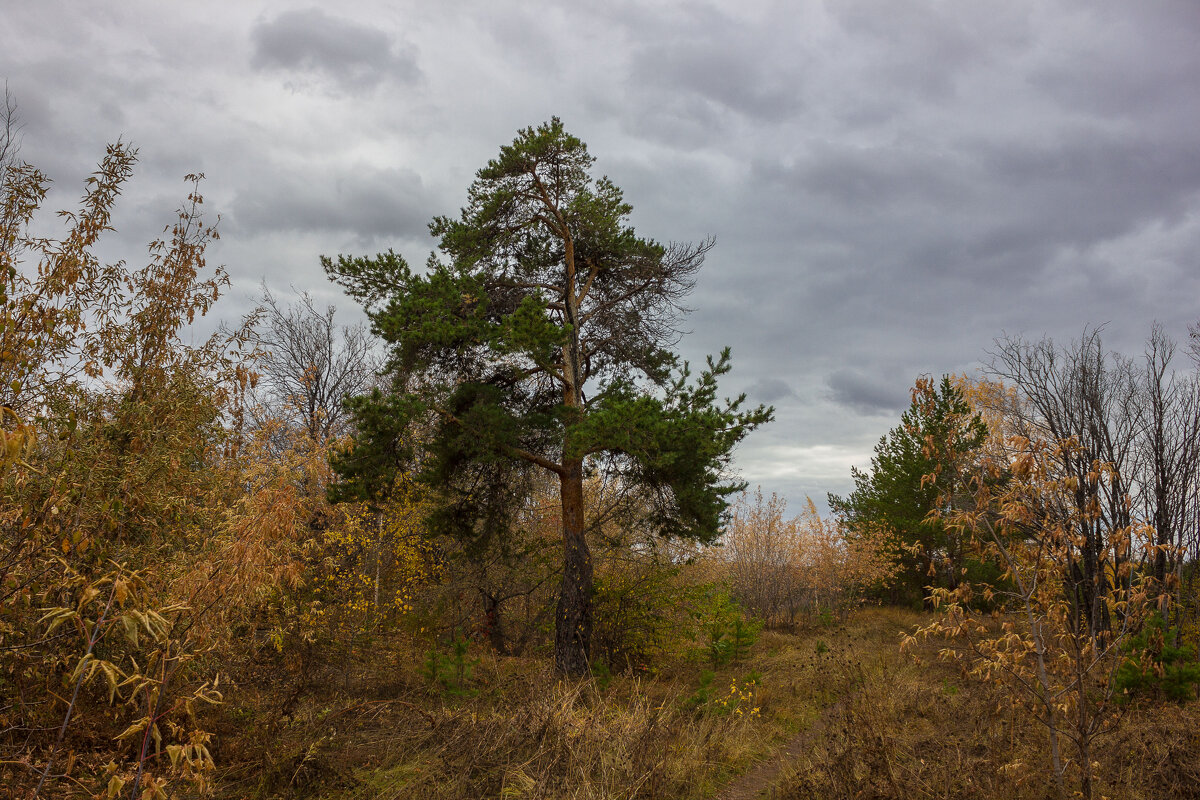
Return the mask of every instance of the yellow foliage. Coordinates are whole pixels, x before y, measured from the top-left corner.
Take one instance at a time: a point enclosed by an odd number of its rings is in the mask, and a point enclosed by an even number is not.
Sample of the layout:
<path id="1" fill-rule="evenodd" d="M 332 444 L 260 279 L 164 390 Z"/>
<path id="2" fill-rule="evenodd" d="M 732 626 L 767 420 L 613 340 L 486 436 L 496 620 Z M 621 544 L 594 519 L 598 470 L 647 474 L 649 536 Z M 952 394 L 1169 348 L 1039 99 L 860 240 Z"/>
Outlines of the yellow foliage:
<path id="1" fill-rule="evenodd" d="M 997 564 L 1004 574 L 998 582 L 973 586 L 965 581 L 956 590 L 936 589 L 935 598 L 944 616 L 917 630 L 916 637 L 940 635 L 956 640 L 956 646 L 943 650 L 942 657 L 964 661 L 974 674 L 1007 686 L 1013 702 L 1041 721 L 1049 732 L 1056 778 L 1061 788 L 1067 756 L 1059 751 L 1060 741 L 1071 741 L 1085 761 L 1094 736 L 1115 722 L 1114 674 L 1123 657 L 1121 644 L 1152 609 L 1146 581 L 1130 570 L 1130 560 L 1153 545 L 1153 530 L 1144 525 L 1110 529 L 1089 540 L 1083 533 L 1102 524 L 1097 502 L 1076 502 L 1082 479 L 1094 501 L 1097 488 L 1120 480 L 1111 465 L 1093 461 L 1084 475 L 1065 475 L 1059 465 L 1075 458 L 1079 451 L 1074 440 L 1050 441 L 1013 435 L 1003 440 L 993 437 L 966 496 L 942 504 L 944 523 L 970 539 L 980 556 Z M 1078 565 L 1086 555 L 1096 566 L 1097 584 L 1078 581 Z M 999 608 L 987 615 L 972 606 L 976 594 Z M 1011 424 L 1000 418 L 994 430 L 1011 430 Z"/>
<path id="2" fill-rule="evenodd" d="M 245 329 L 217 334 L 195 346 L 185 341 L 184 326 L 209 310 L 228 282 L 223 270 L 207 268 L 203 250 L 217 232 L 203 221 L 197 175 L 187 177 L 191 190 L 164 237 L 150 245 L 149 262 L 139 269 L 99 262 L 94 250 L 136 159 L 131 147 L 111 145 L 98 173 L 89 181 L 78 211 L 63 214 L 68 229 L 62 240 L 33 237 L 28 229 L 45 193 L 46 177 L 30 166 L 8 170 L 0 194 L 0 552 L 0 760 L 12 760 L 17 748 L 38 765 L 30 773 L 42 797 L 62 795 L 58 745 L 50 731 L 75 730 L 114 765 L 105 775 L 74 775 L 74 785 L 89 785 L 101 796 L 137 781 L 146 796 L 163 796 L 176 777 L 203 788 L 211 761 L 197 709 L 221 701 L 212 655 L 253 612 L 251 598 L 288 577 L 299 512 L 279 480 L 260 480 L 251 461 L 241 460 Z M 175 774 L 150 765 L 155 754 L 170 746 L 180 746 Z"/>
<path id="3" fill-rule="evenodd" d="M 862 589 L 889 583 L 897 568 L 897 549 L 885 531 L 846 531 L 835 518 L 823 519 L 809 497 L 800 515 L 785 520 L 786 501 L 774 494 L 765 499 L 759 488 L 752 497 L 744 493 L 733 506 L 730 521 L 721 539 L 720 561 L 739 601 L 768 624 L 794 625 L 799 615 L 842 610 L 857 599 Z"/>

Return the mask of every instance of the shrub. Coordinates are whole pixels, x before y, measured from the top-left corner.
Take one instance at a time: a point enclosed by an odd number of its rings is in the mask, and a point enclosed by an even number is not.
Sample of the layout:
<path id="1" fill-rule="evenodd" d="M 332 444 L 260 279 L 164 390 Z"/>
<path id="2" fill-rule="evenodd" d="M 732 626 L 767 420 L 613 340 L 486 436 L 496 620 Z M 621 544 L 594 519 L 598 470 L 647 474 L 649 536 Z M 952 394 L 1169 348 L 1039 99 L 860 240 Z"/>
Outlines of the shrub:
<path id="1" fill-rule="evenodd" d="M 1195 647 L 1189 644 L 1171 645 L 1169 641 L 1179 641 L 1179 629 L 1173 626 L 1168 627 L 1161 614 L 1155 613 L 1147 621 L 1142 630 L 1124 646 L 1125 658 L 1118 669 L 1114 683 L 1118 698 L 1123 702 L 1135 697 L 1153 697 L 1183 703 L 1196 697 L 1196 687 L 1200 682 L 1200 666 Z"/>
<path id="2" fill-rule="evenodd" d="M 445 694 L 461 697 L 474 696 L 479 691 L 468 686 L 472 679 L 474 668 L 479 662 L 479 658 L 468 658 L 469 642 L 464 638 L 460 638 L 456 635 L 452 640 L 449 652 L 444 654 L 432 649 L 427 652 L 422 674 L 431 685 L 437 684 Z"/>

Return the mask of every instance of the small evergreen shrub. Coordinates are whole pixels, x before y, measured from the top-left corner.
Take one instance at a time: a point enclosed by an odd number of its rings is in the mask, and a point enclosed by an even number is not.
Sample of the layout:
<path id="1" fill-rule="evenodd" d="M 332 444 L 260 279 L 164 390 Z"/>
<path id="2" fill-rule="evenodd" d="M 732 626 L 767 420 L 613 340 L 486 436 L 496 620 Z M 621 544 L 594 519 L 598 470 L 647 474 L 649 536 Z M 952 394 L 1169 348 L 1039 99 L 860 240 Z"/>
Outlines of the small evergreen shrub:
<path id="1" fill-rule="evenodd" d="M 1125 657 L 1117 672 L 1114 684 L 1120 698 L 1124 701 L 1139 697 L 1148 697 L 1182 703 L 1196 698 L 1196 688 L 1200 681 L 1200 663 L 1197 659 L 1196 648 L 1190 644 L 1172 645 L 1168 642 L 1179 640 L 1177 627 L 1167 625 L 1161 615 L 1156 613 L 1147 622 L 1140 633 L 1130 639 L 1124 647 Z"/>
<path id="2" fill-rule="evenodd" d="M 743 608 L 724 591 L 712 591 L 692 614 L 698 623 L 705 639 L 703 651 L 714 670 L 726 664 L 739 662 L 749 654 L 750 649 L 757 640 L 763 624 L 758 620 L 747 620 Z"/>
<path id="3" fill-rule="evenodd" d="M 451 648 L 448 654 L 444 654 L 434 649 L 428 651 L 421 673 L 431 685 L 437 685 L 444 694 L 460 697 L 476 696 L 478 690 L 470 687 L 474 667 L 479 663 L 479 658 L 468 658 L 469 642 L 464 638 L 460 638 L 456 635 L 451 643 Z"/>

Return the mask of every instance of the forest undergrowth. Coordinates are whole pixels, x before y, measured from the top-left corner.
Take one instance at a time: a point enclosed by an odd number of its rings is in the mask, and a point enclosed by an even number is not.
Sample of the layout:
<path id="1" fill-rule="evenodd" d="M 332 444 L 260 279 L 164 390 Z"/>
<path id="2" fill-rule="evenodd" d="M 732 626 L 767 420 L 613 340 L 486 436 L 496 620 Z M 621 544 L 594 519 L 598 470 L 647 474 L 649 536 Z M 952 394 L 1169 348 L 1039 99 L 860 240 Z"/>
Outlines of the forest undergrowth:
<path id="1" fill-rule="evenodd" d="M 824 717 L 822 726 L 761 796 L 781 798 L 1053 798 L 1046 776 L 1045 730 L 1010 706 L 1000 690 L 939 659 L 933 642 L 902 654 L 899 638 L 930 615 L 892 608 L 865 608 L 840 621 L 818 620 L 794 633 L 764 632 L 744 660 L 715 670 L 696 658 L 678 657 L 650 674 L 594 677 L 580 681 L 558 679 L 544 659 L 503 657 L 469 648 L 469 677 L 460 685 L 431 684 L 412 642 L 380 640 L 350 659 L 341 674 L 329 673 L 283 715 L 263 707 L 267 695 L 250 688 L 229 693 L 220 738 L 223 795 L 346 800 L 372 798 L 713 798 L 753 766 L 769 759 Z M 1127 711 L 1119 736 L 1102 737 L 1096 754 L 1097 796 L 1116 798 L 1187 798 L 1200 780 L 1200 706 L 1136 705 Z"/>
<path id="2" fill-rule="evenodd" d="M 791 762 L 771 796 L 783 800 L 803 800 L 833 797 L 872 798 L 1005 798 L 1035 800 L 1058 797 L 1049 775 L 1046 728 L 1013 705 L 1002 688 L 969 675 L 959 664 L 939 661 L 927 642 L 927 651 L 892 660 L 867 658 L 868 672 L 845 702 L 832 709 L 821 736 L 812 740 L 804 753 Z M 1096 776 L 1095 796 L 1125 800 L 1193 798 L 1200 778 L 1200 704 L 1134 703 L 1126 709 L 1118 731 L 1098 738 L 1092 766 Z M 1078 763 L 1068 764 L 1069 775 L 1078 774 Z"/>
<path id="3" fill-rule="evenodd" d="M 279 698 L 259 688 L 230 690 L 218 737 L 223 743 L 218 760 L 228 765 L 219 783 L 229 798 L 256 793 L 279 797 L 310 798 L 501 797 L 510 798 L 695 798 L 715 796 L 724 785 L 814 722 L 829 705 L 858 690 L 879 671 L 897 669 L 900 636 L 921 618 L 897 609 L 869 609 L 842 623 L 827 619 L 795 633 L 763 632 L 743 660 L 713 668 L 702 653 L 682 654 L 645 673 L 612 676 L 602 673 L 581 681 L 559 679 L 544 658 L 501 657 L 473 646 L 460 656 L 469 666 L 462 681 L 430 679 L 427 657 L 402 638 L 380 639 L 350 658 L 340 672 L 330 671 L 283 713 L 268 707 Z"/>

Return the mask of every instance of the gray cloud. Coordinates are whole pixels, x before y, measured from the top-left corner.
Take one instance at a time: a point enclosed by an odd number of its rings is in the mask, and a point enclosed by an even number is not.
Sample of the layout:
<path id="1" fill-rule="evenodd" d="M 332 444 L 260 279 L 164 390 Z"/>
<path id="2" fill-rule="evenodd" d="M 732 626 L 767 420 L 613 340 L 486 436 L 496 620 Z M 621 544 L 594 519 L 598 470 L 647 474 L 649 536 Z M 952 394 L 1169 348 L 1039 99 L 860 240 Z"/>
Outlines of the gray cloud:
<path id="1" fill-rule="evenodd" d="M 271 20 L 260 20 L 250 32 L 254 48 L 251 65 L 258 70 L 277 70 L 289 73 L 314 75 L 326 78 L 345 91 L 356 91 L 373 87 L 388 77 L 404 84 L 414 82 L 421 74 L 414 55 L 406 49 L 395 45 L 388 35 L 372 27 L 331 16 L 316 7 L 304 10 L 287 11 Z"/>
<path id="2" fill-rule="evenodd" d="M 617 109 L 623 127 L 632 134 L 662 143 L 673 150 L 708 148 L 728 140 L 747 125 L 777 126 L 798 117 L 804 109 L 806 53 L 796 47 L 792 36 L 803 22 L 796 14 L 780 13 L 769 26 L 742 17 L 730 7 L 706 4 L 685 4 L 671 10 L 622 9 L 620 20 L 614 14 L 610 23 L 623 29 L 630 44 L 621 66 L 624 84 L 624 100 Z"/>
<path id="3" fill-rule="evenodd" d="M 1141 126 L 1164 117 L 1189 117 L 1195 122 L 1195 104 L 1178 102 L 1178 98 L 1193 87 L 1200 68 L 1200 50 L 1195 45 L 1200 32 L 1200 14 L 1189 0 L 1156 0 L 1131 13 L 1118 3 L 1070 3 L 1075 12 L 1069 20 L 1076 35 L 1061 38 L 1051 55 L 1030 72 L 1029 81 L 1066 108 L 1087 114 L 1124 120 Z"/>
<path id="4" fill-rule="evenodd" d="M 365 243 L 388 237 L 404 239 L 428 238 L 427 226 L 434 206 L 419 174 L 409 169 L 381 169 L 359 164 L 352 168 L 301 174 L 282 168 L 264 175 L 233 198 L 228 227 L 240 235 L 254 235 L 258 233 L 295 231 L 349 233 Z"/>
<path id="5" fill-rule="evenodd" d="M 796 398 L 796 393 L 786 381 L 778 378 L 766 377 L 756 381 L 749 386 L 747 391 L 750 401 L 771 404 L 787 398 Z"/>
<path id="6" fill-rule="evenodd" d="M 687 97 L 687 103 L 699 103 L 717 114 L 724 108 L 763 122 L 776 123 L 795 115 L 801 105 L 799 89 L 788 72 L 764 69 L 745 59 L 740 49 L 727 45 L 714 47 L 711 41 L 667 42 L 635 52 L 630 74 L 659 83 L 665 95 Z M 661 103 L 663 95 L 656 95 Z"/>
<path id="7" fill-rule="evenodd" d="M 829 12 L 853 44 L 866 72 L 876 83 L 853 86 L 852 91 L 871 91 L 881 87 L 902 92 L 910 107 L 913 100 L 942 104 L 952 102 L 956 94 L 967 89 L 972 78 L 981 70 L 1029 45 L 1031 38 L 1029 11 L 1018 4 L 998 2 L 983 3 L 970 7 L 961 4 L 904 6 L 885 0 L 844 0 L 829 4 Z"/>
<path id="8" fill-rule="evenodd" d="M 955 153 L 946 151 L 931 143 L 918 146 L 857 147 L 827 142 L 815 143 L 794 166 L 756 164 L 756 178 L 783 181 L 795 189 L 840 204 L 847 212 L 860 213 L 867 209 L 910 208 L 913 204 L 930 209 L 958 205 L 971 193 L 972 183 L 964 173 L 962 159 Z"/>
<path id="9" fill-rule="evenodd" d="M 849 407 L 862 414 L 890 414 L 903 409 L 907 404 L 907 399 L 903 391 L 898 391 L 895 383 L 879 375 L 864 373 L 858 369 L 840 369 L 829 376 L 827 384 L 831 397 L 835 402 Z"/>
<path id="10" fill-rule="evenodd" d="M 681 355 L 695 363 L 731 344 L 735 363 L 722 391 L 777 405 L 776 422 L 744 443 L 738 457 L 749 481 L 794 498 L 848 490 L 848 464 L 867 465 L 874 441 L 896 423 L 917 374 L 971 371 L 1002 332 L 1068 340 L 1089 323 L 1108 322 L 1106 341 L 1136 355 L 1154 318 L 1184 338 L 1200 292 L 1200 54 L 1200 16 L 1191 0 L 983 0 L 973 3 L 898 4 L 887 0 L 760 0 L 754 3 L 620 0 L 589 6 L 474 0 L 453 4 L 366 0 L 353 11 L 279 11 L 259 2 L 104 13 L 44 0 L 14 5 L 5 21 L 15 31 L 0 54 L 0 71 L 27 110 L 26 153 L 60 180 L 52 204 L 70 207 L 108 139 L 123 135 L 142 147 L 142 166 L 117 209 L 122 232 L 160 226 L 183 172 L 204 169 L 210 209 L 226 214 L 217 254 L 251 295 L 261 278 L 283 293 L 292 284 L 337 298 L 316 263 L 318 253 L 363 253 L 393 246 L 419 262 L 431 244 L 425 223 L 464 204 L 472 174 L 521 128 L 558 113 L 598 158 L 597 168 L 625 189 L 639 233 L 662 240 L 718 237 L 692 296 Z"/>

